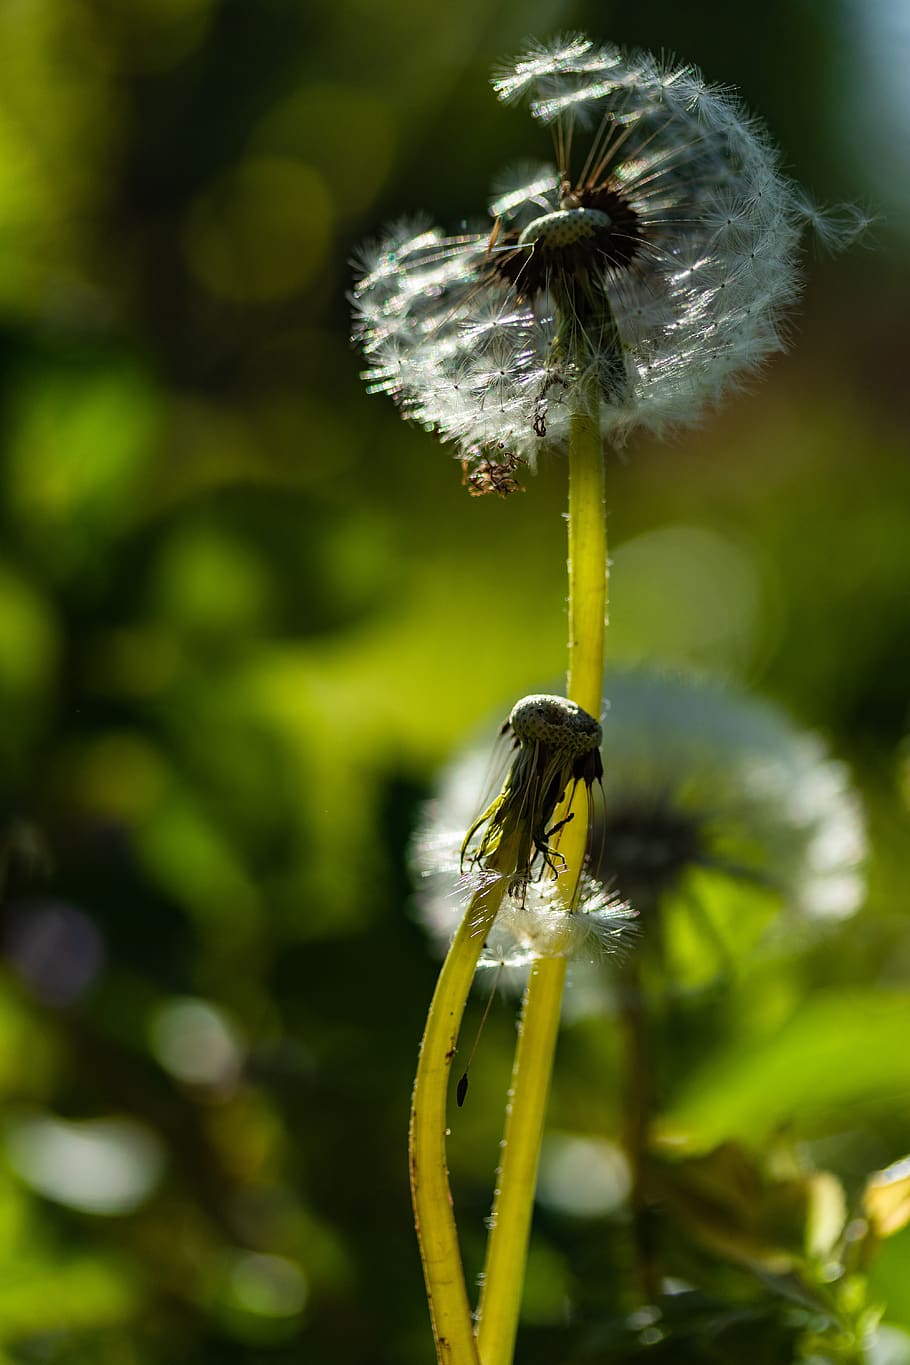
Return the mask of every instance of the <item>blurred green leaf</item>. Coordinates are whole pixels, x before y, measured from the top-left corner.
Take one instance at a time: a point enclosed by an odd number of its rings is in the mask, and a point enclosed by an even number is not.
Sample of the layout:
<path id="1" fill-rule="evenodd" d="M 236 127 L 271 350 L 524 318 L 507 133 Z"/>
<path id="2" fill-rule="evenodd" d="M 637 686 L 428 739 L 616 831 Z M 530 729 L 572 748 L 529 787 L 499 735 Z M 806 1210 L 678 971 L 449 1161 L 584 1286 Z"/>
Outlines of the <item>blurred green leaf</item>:
<path id="1" fill-rule="evenodd" d="M 24 1339 L 47 1334 L 91 1331 L 126 1324 L 134 1319 L 141 1305 L 142 1297 L 132 1276 L 123 1265 L 97 1257 L 84 1256 L 61 1263 L 20 1261 L 16 1266 L 6 1265 L 0 1290 L 0 1342 L 13 1347 Z"/>
<path id="2" fill-rule="evenodd" d="M 36 551 L 54 576 L 85 567 L 132 519 L 156 424 L 159 398 L 147 376 L 137 367 L 114 359 L 108 366 L 80 365 L 30 375 L 16 393 L 16 414 L 7 473 L 9 503 L 20 524 L 25 543 Z"/>
<path id="3" fill-rule="evenodd" d="M 808 1136 L 824 1124 L 849 1122 L 857 1117 L 857 1107 L 875 1110 L 910 1088 L 910 1054 L 896 1043 L 910 1030 L 910 997 L 896 991 L 887 993 L 856 990 L 814 997 L 772 1035 L 744 1043 L 732 1038 L 706 1065 L 696 1069 L 661 1122 L 663 1137 L 697 1147 L 710 1146 L 731 1135 L 756 1144 L 764 1141 L 780 1126 Z"/>

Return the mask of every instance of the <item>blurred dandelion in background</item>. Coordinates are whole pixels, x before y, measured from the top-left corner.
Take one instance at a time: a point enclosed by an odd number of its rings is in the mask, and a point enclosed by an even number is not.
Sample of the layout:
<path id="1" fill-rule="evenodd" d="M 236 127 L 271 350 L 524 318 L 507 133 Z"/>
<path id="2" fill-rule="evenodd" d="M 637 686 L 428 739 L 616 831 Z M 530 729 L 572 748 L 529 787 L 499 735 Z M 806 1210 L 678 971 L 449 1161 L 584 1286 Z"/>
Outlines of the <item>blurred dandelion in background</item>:
<path id="1" fill-rule="evenodd" d="M 845 243 L 866 225 L 858 209 L 823 215 L 780 169 L 780 157 L 761 124 L 730 93 L 708 86 L 697 71 L 575 37 L 531 51 L 496 75 L 493 86 L 502 101 L 529 98 L 532 116 L 553 129 L 556 164 L 522 169 L 503 180 L 490 207 L 492 225 L 451 238 L 422 220 L 400 222 L 361 254 L 355 294 L 356 332 L 369 361 L 365 377 L 371 390 L 389 392 L 407 416 L 454 444 L 466 464 L 471 492 L 512 492 L 516 463 L 532 463 L 541 444 L 563 445 L 571 415 L 580 409 L 598 409 L 604 438 L 619 444 L 637 426 L 655 432 L 691 422 L 783 345 L 782 320 L 800 293 L 799 244 L 802 230 L 810 223 L 830 246 Z"/>
<path id="2" fill-rule="evenodd" d="M 700 868 L 720 873 L 731 882 L 766 886 L 778 895 L 783 907 L 812 920 L 843 919 L 858 910 L 864 896 L 862 865 L 866 849 L 864 820 L 845 765 L 831 758 L 819 736 L 799 730 L 776 706 L 716 684 L 638 669 L 607 676 L 608 715 L 604 744 L 604 812 L 597 870 L 641 909 L 680 889 L 687 875 Z"/>

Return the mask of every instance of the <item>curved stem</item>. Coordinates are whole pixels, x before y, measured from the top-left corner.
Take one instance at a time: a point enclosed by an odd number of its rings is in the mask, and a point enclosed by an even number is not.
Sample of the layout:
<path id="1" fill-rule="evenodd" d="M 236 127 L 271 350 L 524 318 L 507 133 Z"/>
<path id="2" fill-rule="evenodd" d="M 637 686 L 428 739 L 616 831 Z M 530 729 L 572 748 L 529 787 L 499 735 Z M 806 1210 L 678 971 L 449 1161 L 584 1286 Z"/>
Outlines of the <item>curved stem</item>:
<path id="1" fill-rule="evenodd" d="M 494 872 L 473 896 L 444 961 L 428 1013 L 413 1090 L 409 1134 L 409 1163 L 413 1209 L 439 1365 L 480 1365 L 466 1289 L 449 1184 L 445 1145 L 448 1085 L 462 1017 L 483 944 L 495 918 L 507 883 Z M 488 862 L 506 861 L 515 851 L 504 844 Z"/>
<path id="2" fill-rule="evenodd" d="M 564 957 L 539 960 L 531 970 L 525 995 L 516 1053 L 478 1317 L 477 1341 L 482 1365 L 509 1365 L 513 1357 L 523 1286 L 535 1186 L 566 971 Z M 569 455 L 569 662 L 567 695 L 595 717 L 601 712 L 607 580 L 607 553 L 604 496 L 603 449 L 596 415 L 581 410 L 572 419 Z M 560 852 L 566 859 L 566 899 L 573 904 L 585 856 L 588 821 L 584 788 L 580 786 L 574 801 L 575 818 L 561 831 Z"/>

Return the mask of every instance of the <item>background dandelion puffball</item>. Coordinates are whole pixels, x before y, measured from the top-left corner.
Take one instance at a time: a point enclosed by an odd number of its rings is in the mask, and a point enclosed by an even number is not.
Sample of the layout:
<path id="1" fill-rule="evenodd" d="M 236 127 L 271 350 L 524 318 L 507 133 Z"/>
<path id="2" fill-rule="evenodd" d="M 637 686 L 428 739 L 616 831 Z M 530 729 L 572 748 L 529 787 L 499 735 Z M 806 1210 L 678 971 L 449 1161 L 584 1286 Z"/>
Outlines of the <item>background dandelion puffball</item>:
<path id="1" fill-rule="evenodd" d="M 846 208 L 838 220 L 822 217 L 780 168 L 780 158 L 763 126 L 729 93 L 706 85 L 699 72 L 575 37 L 528 53 L 496 74 L 493 87 L 501 100 L 529 99 L 532 117 L 552 128 L 556 162 L 506 176 L 489 208 L 491 219 L 481 230 L 450 238 L 424 221 L 402 221 L 362 253 L 354 299 L 357 336 L 368 358 L 367 386 L 393 395 L 405 416 L 440 434 L 475 471 L 533 462 L 541 443 L 563 444 L 574 411 L 598 409 L 604 437 L 620 444 L 636 426 L 656 432 L 692 421 L 782 345 L 781 320 L 800 292 L 799 237 L 809 221 L 835 246 L 863 228 L 860 213 Z"/>

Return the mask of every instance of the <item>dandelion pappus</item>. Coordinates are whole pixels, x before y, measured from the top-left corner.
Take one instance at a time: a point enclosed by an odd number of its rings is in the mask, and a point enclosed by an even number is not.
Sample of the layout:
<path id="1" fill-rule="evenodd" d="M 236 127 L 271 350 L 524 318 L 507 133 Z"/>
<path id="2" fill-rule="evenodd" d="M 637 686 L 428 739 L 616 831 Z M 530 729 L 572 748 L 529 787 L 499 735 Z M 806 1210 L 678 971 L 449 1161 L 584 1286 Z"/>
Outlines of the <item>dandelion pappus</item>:
<path id="1" fill-rule="evenodd" d="M 358 335 L 367 357 L 370 390 L 389 392 L 409 418 L 456 445 L 459 457 L 475 464 L 478 452 L 505 448 L 531 467 L 541 444 L 563 448 L 579 406 L 595 407 L 603 438 L 620 445 L 636 427 L 655 433 L 690 423 L 783 345 L 782 318 L 800 293 L 800 237 L 809 225 L 832 245 L 843 245 L 862 233 L 869 219 L 856 209 L 821 216 L 798 185 L 787 177 L 768 133 L 728 92 L 708 85 L 697 70 L 576 37 L 532 49 L 498 73 L 493 85 L 501 101 L 527 99 L 533 118 L 553 130 L 554 165 L 519 168 L 488 205 L 492 222 L 452 237 L 422 223 L 400 224 L 366 253 L 354 296 Z M 491 459 L 469 491 L 504 491 Z"/>

